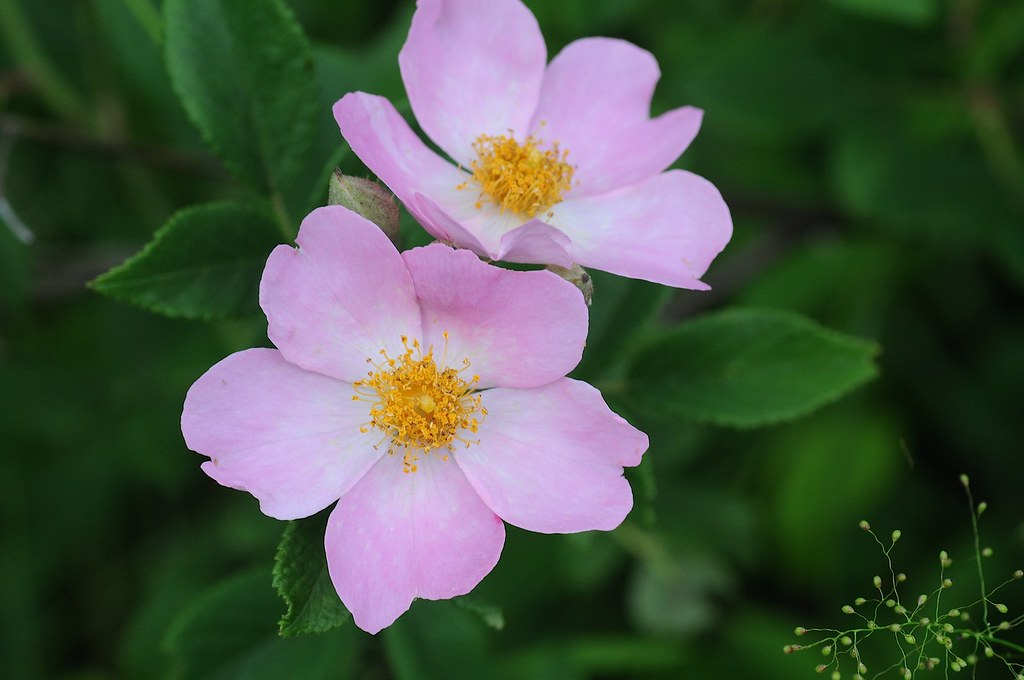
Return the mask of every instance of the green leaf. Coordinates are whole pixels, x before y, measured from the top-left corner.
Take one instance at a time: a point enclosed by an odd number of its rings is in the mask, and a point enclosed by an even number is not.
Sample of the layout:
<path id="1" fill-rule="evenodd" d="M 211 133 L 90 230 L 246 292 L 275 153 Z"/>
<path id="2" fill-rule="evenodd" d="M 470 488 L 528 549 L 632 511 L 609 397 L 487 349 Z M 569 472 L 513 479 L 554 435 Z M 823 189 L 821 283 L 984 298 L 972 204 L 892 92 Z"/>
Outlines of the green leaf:
<path id="1" fill-rule="evenodd" d="M 277 226 L 265 212 L 243 205 L 225 202 L 188 207 L 173 215 L 143 250 L 90 283 L 90 287 L 102 293 L 172 317 L 207 319 L 258 313 L 258 287 L 261 273 L 270 252 L 281 240 Z"/>
<path id="2" fill-rule="evenodd" d="M 644 281 L 627 279 L 598 271 L 589 271 L 594 285 L 594 295 L 590 311 L 590 323 L 586 351 L 574 374 L 583 378 L 606 379 L 617 370 L 622 371 L 622 358 L 633 349 L 637 339 L 649 330 L 652 321 L 671 294 L 667 287 Z"/>
<path id="3" fill-rule="evenodd" d="M 272 195 L 284 196 L 300 173 L 316 129 L 320 100 L 309 43 L 286 6 L 279 0 L 167 0 L 165 7 L 166 57 L 171 80 L 188 114 L 231 171 L 245 181 Z"/>
<path id="4" fill-rule="evenodd" d="M 877 375 L 873 359 L 879 350 L 875 344 L 832 331 L 796 314 L 771 310 L 741 309 L 710 314 L 668 332 L 637 355 L 627 377 L 628 398 L 656 414 L 690 418 L 722 425 L 753 427 L 797 418 L 833 401 Z"/>
<path id="5" fill-rule="evenodd" d="M 494 654 L 489 645 L 495 633 L 481 624 L 476 613 L 468 611 L 448 601 L 417 600 L 408 612 L 404 613 L 394 624 L 382 631 L 381 636 L 391 675 L 396 680 L 473 680 L 495 676 Z"/>
<path id="6" fill-rule="evenodd" d="M 193 680 L 258 680 L 280 678 L 295 680 L 334 680 L 351 677 L 357 658 L 354 638 L 339 631 L 329 635 L 282 639 L 275 634 L 273 621 L 280 603 L 269 584 L 266 572 L 261 569 L 239 575 L 214 587 L 191 602 L 171 627 L 164 644 L 172 659 L 169 677 Z"/>
<path id="7" fill-rule="evenodd" d="M 290 522 L 285 530 L 277 549 L 273 574 L 273 586 L 287 605 L 287 611 L 279 620 L 279 633 L 285 637 L 308 633 L 320 633 L 339 627 L 349 619 L 350 615 L 341 602 L 329 577 L 324 546 L 324 538 L 329 511 L 325 511 L 309 519 Z"/>

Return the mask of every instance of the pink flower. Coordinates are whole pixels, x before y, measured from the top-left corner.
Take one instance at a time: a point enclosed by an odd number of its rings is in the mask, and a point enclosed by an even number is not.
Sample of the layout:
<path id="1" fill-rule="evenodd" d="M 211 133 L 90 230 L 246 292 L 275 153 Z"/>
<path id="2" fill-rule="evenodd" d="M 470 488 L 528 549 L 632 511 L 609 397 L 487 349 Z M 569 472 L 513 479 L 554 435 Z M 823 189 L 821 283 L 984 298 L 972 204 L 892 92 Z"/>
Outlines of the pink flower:
<path id="1" fill-rule="evenodd" d="M 342 133 L 360 159 L 388 185 L 430 234 L 491 259 L 569 266 L 573 263 L 683 288 L 708 289 L 700 279 L 732 234 L 731 216 L 717 189 L 703 178 L 683 170 L 664 171 L 696 137 L 703 113 L 692 107 L 677 108 L 651 120 L 648 107 L 660 73 L 653 55 L 626 41 L 591 37 L 571 43 L 546 66 L 546 47 L 535 18 L 519 0 L 418 0 L 409 35 L 398 59 L 412 110 L 425 133 L 454 161 L 454 165 L 428 149 L 385 98 L 358 92 L 346 95 L 333 108 Z"/>
<path id="2" fill-rule="evenodd" d="M 615 528 L 632 508 L 632 494 L 621 468 L 638 465 L 648 438 L 609 410 L 596 388 L 564 376 L 580 360 L 587 331 L 587 310 L 579 290 L 547 271 L 515 272 L 484 264 L 473 253 L 436 244 L 399 254 L 376 226 L 342 207 L 315 210 L 302 223 L 295 248 L 281 245 L 271 253 L 261 282 L 260 301 L 269 321 L 268 335 L 278 349 L 250 349 L 233 354 L 212 367 L 187 392 L 181 428 L 188 447 L 211 458 L 201 468 L 220 484 L 251 492 L 266 515 L 281 519 L 305 518 L 336 502 L 327 526 L 325 545 L 331 579 L 357 625 L 373 634 L 392 623 L 416 598 L 443 599 L 467 593 L 495 566 L 504 542 L 504 521 L 535 532 L 564 533 Z"/>

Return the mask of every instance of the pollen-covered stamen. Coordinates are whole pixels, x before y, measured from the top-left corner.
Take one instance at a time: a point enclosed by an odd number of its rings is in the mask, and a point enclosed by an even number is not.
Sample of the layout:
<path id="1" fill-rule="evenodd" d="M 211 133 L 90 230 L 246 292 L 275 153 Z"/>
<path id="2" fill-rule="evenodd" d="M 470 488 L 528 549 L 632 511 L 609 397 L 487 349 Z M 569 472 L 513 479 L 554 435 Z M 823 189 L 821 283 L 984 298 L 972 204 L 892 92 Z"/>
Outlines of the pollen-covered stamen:
<path id="1" fill-rule="evenodd" d="M 442 358 L 442 369 L 435 362 L 432 346 L 424 355 L 419 341 L 402 336 L 403 354 L 391 358 L 385 350 L 380 351 L 382 362 L 367 361 L 377 370 L 368 372 L 367 378 L 354 383 L 355 393 L 351 399 L 370 402 L 370 421 L 361 428 L 364 433 L 373 428 L 385 434 L 377 446 L 389 439 L 388 453 L 392 455 L 402 448 L 404 472 L 416 472 L 419 457 L 433 452 L 447 460 L 447 451 L 454 451 L 456 440 L 467 446 L 478 442 L 462 437 L 463 430 L 475 434 L 486 411 L 473 387 L 480 381 L 476 374 L 467 381 L 459 375 L 469 368 L 470 362 L 465 358 L 461 369 L 450 368 Z M 444 332 L 446 357 L 448 334 Z"/>
<path id="2" fill-rule="evenodd" d="M 571 189 L 574 169 L 567 161 L 568 151 L 561 151 L 557 142 L 542 151 L 540 140 L 531 135 L 522 143 L 518 142 L 510 135 L 480 135 L 472 145 L 478 156 L 471 164 L 472 179 L 479 185 L 481 192 L 475 207 L 480 208 L 486 198 L 497 204 L 502 212 L 508 211 L 529 218 L 560 202 L 564 193 Z M 468 182 L 457 186 L 461 189 L 468 186 Z"/>

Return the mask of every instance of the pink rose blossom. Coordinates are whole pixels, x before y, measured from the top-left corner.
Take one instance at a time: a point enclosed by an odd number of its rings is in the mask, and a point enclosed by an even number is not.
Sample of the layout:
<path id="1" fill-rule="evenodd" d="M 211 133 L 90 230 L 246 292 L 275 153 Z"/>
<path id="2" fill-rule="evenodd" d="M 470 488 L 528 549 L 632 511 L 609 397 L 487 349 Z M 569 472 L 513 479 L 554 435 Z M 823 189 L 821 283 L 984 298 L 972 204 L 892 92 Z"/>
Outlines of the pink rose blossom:
<path id="1" fill-rule="evenodd" d="M 333 108 L 342 133 L 360 159 L 381 178 L 432 235 L 491 259 L 568 266 L 576 264 L 683 288 L 708 289 L 700 278 L 731 237 L 731 216 L 717 189 L 703 178 L 683 170 L 666 170 L 695 138 L 703 116 L 700 110 L 685 106 L 650 119 L 649 106 L 660 73 L 654 56 L 630 43 L 612 38 L 585 38 L 569 44 L 546 66 L 546 47 L 535 18 L 519 0 L 418 0 L 409 35 L 398 59 L 412 110 L 425 133 L 454 161 L 453 165 L 426 147 L 386 98 L 358 92 L 346 95 Z"/>
<path id="2" fill-rule="evenodd" d="M 338 501 L 328 521 L 325 544 L 330 578 L 357 625 L 372 634 L 391 624 L 416 598 L 443 599 L 467 593 L 495 566 L 504 542 L 504 523 L 547 534 L 616 528 L 632 507 L 632 493 L 621 468 L 638 465 L 648 438 L 609 410 L 596 388 L 565 377 L 581 358 L 587 330 L 587 309 L 579 290 L 548 271 L 514 272 L 483 263 L 472 253 L 436 244 L 399 254 L 375 225 L 339 206 L 315 210 L 302 223 L 295 248 L 281 245 L 270 256 L 261 282 L 260 301 L 269 321 L 268 335 L 278 349 L 248 349 L 218 362 L 190 388 L 184 404 L 182 430 L 188 447 L 211 458 L 201 468 L 218 483 L 252 493 L 265 514 L 282 520 L 307 517 Z"/>

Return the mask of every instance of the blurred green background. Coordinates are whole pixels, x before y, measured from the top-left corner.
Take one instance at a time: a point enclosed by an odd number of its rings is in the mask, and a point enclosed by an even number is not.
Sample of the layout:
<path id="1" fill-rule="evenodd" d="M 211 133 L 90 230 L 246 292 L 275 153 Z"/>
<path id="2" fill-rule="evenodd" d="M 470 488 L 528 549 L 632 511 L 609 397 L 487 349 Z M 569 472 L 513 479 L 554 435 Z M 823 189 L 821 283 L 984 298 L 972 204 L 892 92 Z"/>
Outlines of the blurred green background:
<path id="1" fill-rule="evenodd" d="M 621 359 L 647 336 L 706 311 L 736 304 L 787 309 L 882 345 L 879 380 L 802 420 L 751 431 L 656 419 L 621 397 L 613 405 L 652 436 L 645 464 L 631 474 L 638 504 L 626 526 L 611 534 L 542 537 L 510 528 L 502 561 L 467 603 L 419 602 L 392 628 L 373 638 L 349 625 L 325 635 L 276 640 L 275 625 L 284 608 L 268 581 L 281 524 L 261 515 L 253 498 L 209 481 L 182 442 L 177 421 L 186 388 L 230 351 L 267 342 L 261 316 L 211 323 L 168 319 L 89 291 L 84 284 L 140 249 L 173 211 L 193 203 L 248 195 L 206 148 L 175 96 L 164 66 L 162 16 L 155 0 L 0 0 L 0 573 L 0 675 L 4 678 L 602 678 L 812 678 L 819 654 L 782 655 L 795 626 L 841 626 L 840 606 L 869 593 L 871 576 L 885 572 L 885 558 L 856 522 L 867 518 L 882 536 L 903 529 L 893 559 L 908 576 L 909 597 L 937 585 L 939 549 L 955 558 L 949 604 L 972 602 L 970 514 L 957 475 L 968 472 L 976 495 L 991 505 L 982 522 L 983 543 L 996 550 L 985 564 L 995 583 L 1024 564 L 1024 305 L 1024 3 L 1013 0 L 532 0 L 551 55 L 573 39 L 596 34 L 626 38 L 655 53 L 662 71 L 654 112 L 689 103 L 706 110 L 702 132 L 680 162 L 718 185 L 734 213 L 735 238 L 707 274 L 712 293 L 674 292 L 597 273 L 589 355 L 574 375 L 600 384 L 613 380 Z M 409 25 L 413 2 L 287 1 L 312 43 L 323 116 L 311 177 L 344 145 L 330 116 L 330 104 L 353 88 L 405 99 L 395 59 Z M 1000 662 L 982 662 L 975 677 L 1012 677 Z M 493 630 L 474 609 L 500 608 L 505 629 Z M 1024 607 L 1024 588 L 1000 595 L 1014 612 Z M 426 238 L 406 219 L 410 244 Z M 365 172 L 351 156 L 343 156 L 346 171 Z M 325 203 L 326 186 L 307 189 Z"/>

